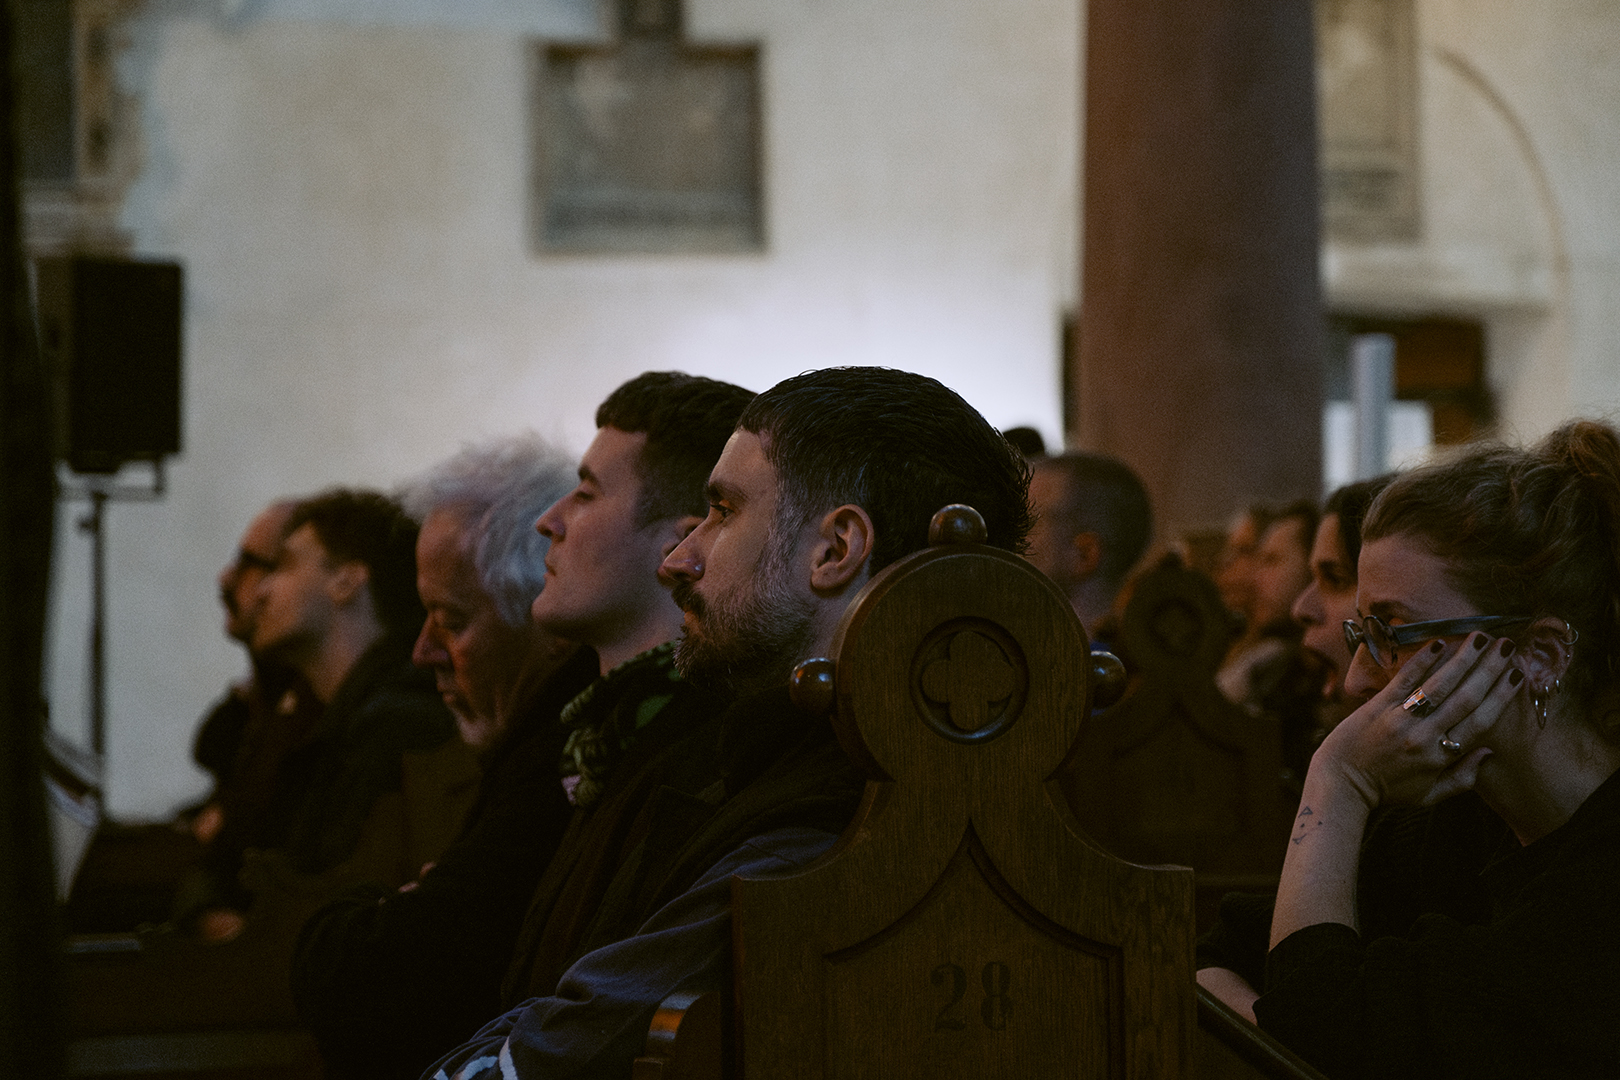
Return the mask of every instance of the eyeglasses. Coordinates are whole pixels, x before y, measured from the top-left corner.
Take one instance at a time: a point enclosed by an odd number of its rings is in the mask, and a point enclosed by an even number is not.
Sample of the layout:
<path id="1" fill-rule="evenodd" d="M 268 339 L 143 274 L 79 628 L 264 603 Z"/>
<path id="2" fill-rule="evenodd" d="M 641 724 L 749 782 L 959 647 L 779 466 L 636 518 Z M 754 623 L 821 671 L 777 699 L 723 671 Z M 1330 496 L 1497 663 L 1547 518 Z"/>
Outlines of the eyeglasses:
<path id="1" fill-rule="evenodd" d="M 1392 627 L 1376 616 L 1368 615 L 1359 624 L 1354 620 L 1344 620 L 1343 629 L 1346 646 L 1352 657 L 1362 644 L 1366 645 L 1374 661 L 1384 668 L 1393 668 L 1397 661 L 1397 648 L 1427 640 L 1531 622 L 1529 616 L 1477 616 L 1410 623 Z"/>

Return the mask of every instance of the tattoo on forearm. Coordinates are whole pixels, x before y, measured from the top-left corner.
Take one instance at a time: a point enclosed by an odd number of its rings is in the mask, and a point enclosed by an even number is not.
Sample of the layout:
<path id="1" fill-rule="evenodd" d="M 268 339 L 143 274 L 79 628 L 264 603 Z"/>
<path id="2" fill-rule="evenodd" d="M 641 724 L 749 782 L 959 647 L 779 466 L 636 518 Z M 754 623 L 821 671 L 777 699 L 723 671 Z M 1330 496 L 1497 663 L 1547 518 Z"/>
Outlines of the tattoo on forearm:
<path id="1" fill-rule="evenodd" d="M 1299 845 L 1307 835 L 1307 831 L 1311 824 L 1304 820 L 1315 815 L 1310 806 L 1303 806 L 1297 816 L 1298 825 L 1297 834 L 1291 840 L 1291 844 Z M 1320 827 L 1321 822 L 1314 822 L 1315 826 Z"/>

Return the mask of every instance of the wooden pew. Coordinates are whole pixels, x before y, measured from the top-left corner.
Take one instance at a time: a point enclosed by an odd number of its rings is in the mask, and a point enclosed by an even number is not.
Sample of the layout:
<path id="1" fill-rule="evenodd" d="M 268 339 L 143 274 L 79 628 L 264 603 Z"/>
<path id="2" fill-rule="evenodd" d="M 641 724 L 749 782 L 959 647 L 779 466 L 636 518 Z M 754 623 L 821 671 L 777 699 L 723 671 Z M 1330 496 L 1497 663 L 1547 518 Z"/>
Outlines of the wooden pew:
<path id="1" fill-rule="evenodd" d="M 318 1080 L 323 1070 L 312 1038 L 299 1027 L 290 991 L 290 969 L 294 943 L 305 920 L 334 894 L 359 881 L 397 879 L 400 869 L 397 839 L 405 812 L 404 799 L 397 794 L 385 797 L 374 807 L 360 848 L 349 862 L 318 878 L 297 874 L 271 853 L 251 853 L 243 878 L 257 894 L 242 934 L 229 942 L 214 945 L 187 934 L 156 928 L 129 935 L 76 935 L 68 941 L 67 988 L 70 1076 L 185 1077 L 189 1080 Z"/>
<path id="2" fill-rule="evenodd" d="M 383 796 L 372 808 L 355 851 L 345 862 L 319 875 L 301 874 L 276 852 L 251 852 L 242 879 L 256 895 L 242 934 L 221 945 L 160 928 L 132 934 L 76 935 L 69 939 L 66 977 L 69 1076 L 202 1080 L 318 1080 L 324 1070 L 312 1037 L 299 1026 L 290 989 L 291 960 L 297 936 L 310 915 L 347 888 L 366 882 L 395 885 L 412 878 L 424 862 L 436 860 L 453 838 L 476 792 L 477 773 L 472 753 L 457 741 L 434 751 L 405 755 L 401 791 Z"/>
<path id="3" fill-rule="evenodd" d="M 1133 670 L 1124 698 L 1082 728 L 1070 767 L 1060 779 L 1077 818 L 1093 840 L 1122 858 L 1148 863 L 1175 863 L 1192 867 L 1196 873 L 1200 928 L 1209 926 L 1221 896 L 1228 891 L 1274 891 L 1299 797 L 1285 774 L 1278 717 L 1254 716 L 1223 698 L 1213 681 L 1229 640 L 1227 617 L 1213 581 L 1170 556 L 1138 579 L 1123 619 L 1121 640 Z"/>
<path id="4" fill-rule="evenodd" d="M 1020 558 L 982 545 L 983 523 L 967 508 L 947 508 L 934 518 L 932 546 L 879 573 L 846 614 L 828 660 L 809 661 L 795 673 L 795 701 L 808 712 L 832 711 L 842 746 L 870 777 L 865 799 L 837 846 L 814 865 L 793 877 L 733 881 L 734 995 L 670 999 L 655 1020 L 634 1080 L 871 1077 L 1105 1077 L 1120 1080 L 1311 1075 L 1257 1031 L 1233 1030 L 1213 1005 L 1201 1004 L 1193 979 L 1193 879 L 1185 867 L 1132 865 L 1104 851 L 1084 833 L 1056 779 L 1087 719 L 1096 677 L 1084 633 L 1058 589 Z"/>

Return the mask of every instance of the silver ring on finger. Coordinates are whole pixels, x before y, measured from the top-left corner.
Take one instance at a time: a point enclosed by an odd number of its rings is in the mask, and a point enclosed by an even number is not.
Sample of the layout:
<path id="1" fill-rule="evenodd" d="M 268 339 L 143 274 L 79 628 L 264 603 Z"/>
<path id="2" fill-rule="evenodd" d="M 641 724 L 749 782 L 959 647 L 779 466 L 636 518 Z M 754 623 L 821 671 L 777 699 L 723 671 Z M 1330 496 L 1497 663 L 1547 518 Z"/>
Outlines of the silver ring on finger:
<path id="1" fill-rule="evenodd" d="M 1460 743 L 1448 737 L 1443 736 L 1439 741 L 1439 746 L 1445 753 L 1452 754 L 1458 753 L 1461 749 Z"/>
<path id="2" fill-rule="evenodd" d="M 1403 702 L 1401 708 L 1419 718 L 1426 717 L 1435 711 L 1439 706 L 1425 694 L 1420 686 Z"/>

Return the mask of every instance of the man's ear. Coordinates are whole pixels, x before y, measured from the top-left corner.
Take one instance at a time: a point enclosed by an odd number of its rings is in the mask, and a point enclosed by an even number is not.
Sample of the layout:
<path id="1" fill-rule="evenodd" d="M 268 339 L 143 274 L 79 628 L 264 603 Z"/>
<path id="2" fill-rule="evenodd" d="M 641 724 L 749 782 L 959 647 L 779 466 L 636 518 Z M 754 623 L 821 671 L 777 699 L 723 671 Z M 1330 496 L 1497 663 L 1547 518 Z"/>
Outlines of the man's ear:
<path id="1" fill-rule="evenodd" d="M 1573 659 L 1576 635 L 1565 620 L 1546 616 L 1531 624 L 1515 655 L 1516 664 L 1524 673 L 1532 692 L 1541 693 L 1565 676 Z"/>
<path id="2" fill-rule="evenodd" d="M 661 551 L 661 559 L 667 559 L 670 554 L 704 519 L 704 515 L 686 515 L 672 520 L 666 533 Z"/>
<path id="3" fill-rule="evenodd" d="M 338 606 L 348 606 L 369 584 L 369 567 L 358 559 L 337 564 L 332 571 L 328 586 L 329 595 Z"/>
<path id="4" fill-rule="evenodd" d="M 1096 573 L 1100 565 L 1103 553 L 1103 545 L 1100 537 L 1097 533 L 1088 531 L 1075 534 L 1071 541 L 1075 554 L 1075 563 L 1076 577 L 1082 580 L 1089 578 Z"/>
<path id="5" fill-rule="evenodd" d="M 821 520 L 815 540 L 810 581 L 813 590 L 824 593 L 836 593 L 860 578 L 870 558 L 875 542 L 875 528 L 869 515 L 861 506 L 846 504 L 831 511 Z"/>

